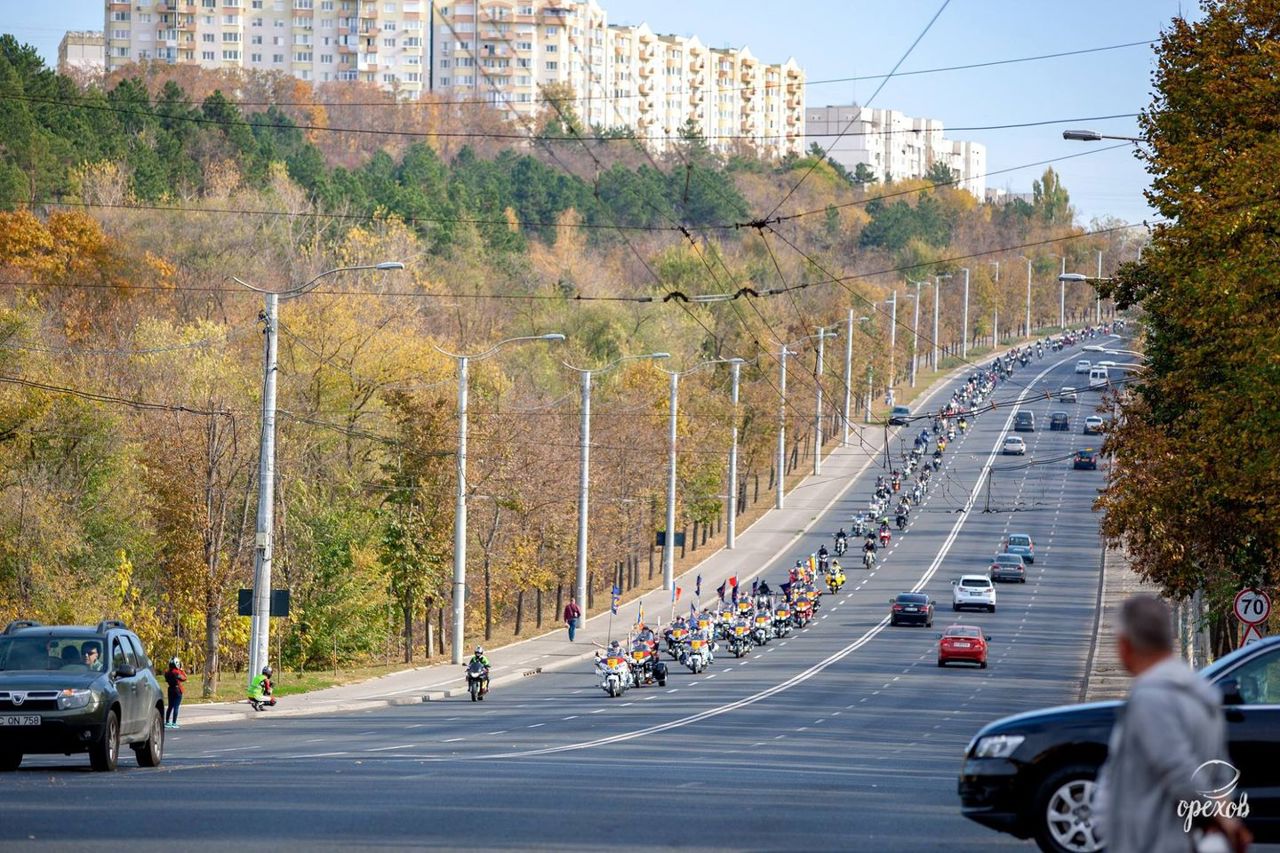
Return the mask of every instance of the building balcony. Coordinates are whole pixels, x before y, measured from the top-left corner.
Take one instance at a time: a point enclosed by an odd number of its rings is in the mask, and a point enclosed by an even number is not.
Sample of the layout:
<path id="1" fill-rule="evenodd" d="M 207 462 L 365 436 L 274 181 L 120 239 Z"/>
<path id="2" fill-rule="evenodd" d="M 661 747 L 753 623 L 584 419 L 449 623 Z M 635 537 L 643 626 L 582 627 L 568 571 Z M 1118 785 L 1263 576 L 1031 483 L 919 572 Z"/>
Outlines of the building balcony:
<path id="1" fill-rule="evenodd" d="M 639 76 L 642 78 L 646 78 L 651 77 L 654 71 L 653 67 L 649 64 L 641 64 L 638 70 Z"/>

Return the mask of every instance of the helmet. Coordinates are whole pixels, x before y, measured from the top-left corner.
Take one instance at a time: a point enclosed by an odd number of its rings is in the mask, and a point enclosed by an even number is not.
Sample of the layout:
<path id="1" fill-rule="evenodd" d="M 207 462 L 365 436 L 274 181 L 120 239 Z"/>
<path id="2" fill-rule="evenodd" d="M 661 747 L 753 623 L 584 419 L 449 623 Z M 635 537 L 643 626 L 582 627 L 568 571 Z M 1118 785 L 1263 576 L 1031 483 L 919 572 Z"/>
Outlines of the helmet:
<path id="1" fill-rule="evenodd" d="M 270 677 L 273 673 L 272 667 L 268 666 L 264 666 L 261 672 L 264 676 Z"/>
<path id="2" fill-rule="evenodd" d="M 169 665 L 174 668 L 181 668 L 181 660 L 176 656 L 169 659 Z"/>
<path id="3" fill-rule="evenodd" d="M 474 655 L 483 655 L 484 651 L 483 647 L 477 646 L 474 651 Z"/>

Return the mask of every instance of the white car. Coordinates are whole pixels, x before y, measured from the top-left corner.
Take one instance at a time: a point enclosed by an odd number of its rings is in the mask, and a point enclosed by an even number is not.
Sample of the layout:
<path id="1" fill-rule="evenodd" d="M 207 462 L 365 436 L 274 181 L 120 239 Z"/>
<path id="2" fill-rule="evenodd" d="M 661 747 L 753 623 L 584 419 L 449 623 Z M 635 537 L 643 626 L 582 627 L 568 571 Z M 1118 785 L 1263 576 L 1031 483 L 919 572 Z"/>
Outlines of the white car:
<path id="1" fill-rule="evenodd" d="M 1083 430 L 1083 434 L 1096 434 L 1101 433 L 1104 425 L 1104 421 L 1102 417 L 1094 415 L 1085 418 Z"/>
<path id="2" fill-rule="evenodd" d="M 1006 455 L 1025 455 L 1026 451 L 1026 446 L 1025 442 L 1021 437 L 1015 436 L 1009 436 L 1004 439 L 1002 449 L 1002 453 Z"/>
<path id="3" fill-rule="evenodd" d="M 1077 374 L 1088 374 L 1092 366 L 1091 362 L 1086 359 L 1081 359 L 1076 362 L 1074 372 Z"/>
<path id="4" fill-rule="evenodd" d="M 987 575 L 964 575 L 960 578 L 952 581 L 953 589 L 953 611 L 958 611 L 967 607 L 982 609 L 994 613 L 996 609 L 996 592 L 994 584 Z"/>
<path id="5" fill-rule="evenodd" d="M 1063 386 L 1059 393 L 1059 399 L 1063 402 L 1077 402 L 1078 398 L 1076 389 L 1071 386 Z"/>

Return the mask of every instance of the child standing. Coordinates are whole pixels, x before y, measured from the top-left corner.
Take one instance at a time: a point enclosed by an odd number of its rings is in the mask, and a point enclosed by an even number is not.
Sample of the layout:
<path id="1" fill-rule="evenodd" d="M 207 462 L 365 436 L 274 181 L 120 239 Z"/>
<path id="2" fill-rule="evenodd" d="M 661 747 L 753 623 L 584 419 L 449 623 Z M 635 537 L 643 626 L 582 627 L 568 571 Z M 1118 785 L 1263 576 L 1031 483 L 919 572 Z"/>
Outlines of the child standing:
<path id="1" fill-rule="evenodd" d="M 170 659 L 168 667 L 163 676 L 168 686 L 168 705 L 166 715 L 166 728 L 173 729 L 179 729 L 178 716 L 184 692 L 183 682 L 187 681 L 187 676 L 178 657 L 174 657 Z"/>

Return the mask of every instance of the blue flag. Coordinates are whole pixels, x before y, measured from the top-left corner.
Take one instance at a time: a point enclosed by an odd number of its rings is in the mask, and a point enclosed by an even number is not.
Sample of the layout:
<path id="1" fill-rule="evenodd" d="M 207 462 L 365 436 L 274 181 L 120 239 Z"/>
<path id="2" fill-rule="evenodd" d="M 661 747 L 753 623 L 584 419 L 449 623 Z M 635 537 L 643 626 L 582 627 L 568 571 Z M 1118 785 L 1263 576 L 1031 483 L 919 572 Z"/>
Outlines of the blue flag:
<path id="1" fill-rule="evenodd" d="M 700 574 L 696 576 L 695 591 L 695 595 L 700 597 L 701 593 L 700 589 L 701 587 L 701 576 Z"/>
<path id="2" fill-rule="evenodd" d="M 691 619 L 696 617 L 697 613 L 696 605 L 692 601 L 690 604 L 690 617 Z"/>
<path id="3" fill-rule="evenodd" d="M 726 583 L 721 584 L 716 590 L 720 601 L 724 602 L 726 590 Z"/>
<path id="4" fill-rule="evenodd" d="M 621 591 L 620 586 L 614 585 L 612 589 L 611 614 L 617 615 L 619 602 Z"/>

